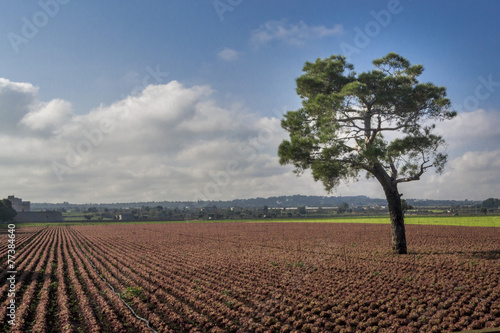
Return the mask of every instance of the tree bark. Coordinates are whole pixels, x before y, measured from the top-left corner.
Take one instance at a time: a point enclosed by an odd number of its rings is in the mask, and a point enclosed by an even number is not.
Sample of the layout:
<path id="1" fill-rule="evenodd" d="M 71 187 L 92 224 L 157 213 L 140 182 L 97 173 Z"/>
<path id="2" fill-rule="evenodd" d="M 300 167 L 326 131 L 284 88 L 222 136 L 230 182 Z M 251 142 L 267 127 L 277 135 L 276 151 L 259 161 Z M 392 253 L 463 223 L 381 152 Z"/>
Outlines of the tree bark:
<path id="1" fill-rule="evenodd" d="M 401 196 L 398 191 L 397 184 L 385 171 L 381 166 L 376 166 L 372 172 L 382 186 L 384 190 L 388 204 L 389 213 L 391 222 L 392 240 L 392 248 L 395 254 L 407 254 L 406 239 L 404 221 L 404 215 L 402 207 Z"/>
<path id="2" fill-rule="evenodd" d="M 404 216 L 401 201 L 401 197 L 399 193 L 396 185 L 394 185 L 394 188 L 384 189 L 386 196 L 388 204 L 389 211 L 391 223 L 392 235 L 392 248 L 395 254 L 407 254 L 406 238 L 405 233 Z"/>

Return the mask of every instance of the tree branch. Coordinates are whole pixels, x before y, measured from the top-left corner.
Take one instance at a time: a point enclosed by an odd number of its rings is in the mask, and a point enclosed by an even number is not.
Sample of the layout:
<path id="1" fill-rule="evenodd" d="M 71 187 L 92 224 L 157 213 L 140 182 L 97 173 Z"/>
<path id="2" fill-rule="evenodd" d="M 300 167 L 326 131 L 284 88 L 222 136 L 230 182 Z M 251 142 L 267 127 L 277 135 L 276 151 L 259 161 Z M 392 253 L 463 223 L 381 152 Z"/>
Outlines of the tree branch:
<path id="1" fill-rule="evenodd" d="M 390 159 L 390 167 L 392 172 L 391 177 L 392 179 L 396 179 L 398 174 L 397 168 L 396 167 L 392 158 L 388 158 Z"/>
<path id="2" fill-rule="evenodd" d="M 424 152 L 422 152 L 422 156 L 423 160 L 422 164 L 420 166 L 420 171 L 416 174 L 412 176 L 398 179 L 395 180 L 395 183 L 409 182 L 411 181 L 420 180 L 420 176 L 425 172 L 425 170 L 433 166 L 432 165 L 424 165 L 430 161 L 428 160 L 427 159 L 426 161 Z"/>
<path id="3" fill-rule="evenodd" d="M 399 126 L 393 127 L 389 127 L 381 128 L 383 127 L 377 128 L 377 130 L 378 132 L 383 131 L 395 131 L 403 128 L 407 126 L 405 125 L 401 125 Z"/>

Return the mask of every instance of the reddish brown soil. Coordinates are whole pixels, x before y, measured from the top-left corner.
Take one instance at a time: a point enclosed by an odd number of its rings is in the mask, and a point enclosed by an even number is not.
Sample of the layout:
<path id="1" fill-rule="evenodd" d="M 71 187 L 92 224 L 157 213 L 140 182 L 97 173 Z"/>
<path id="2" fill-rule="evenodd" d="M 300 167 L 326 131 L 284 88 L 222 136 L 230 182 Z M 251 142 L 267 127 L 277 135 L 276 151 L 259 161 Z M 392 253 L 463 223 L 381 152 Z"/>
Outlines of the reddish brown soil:
<path id="1" fill-rule="evenodd" d="M 18 330 L 49 331 L 151 332 L 144 322 L 132 316 L 131 312 L 110 289 L 106 282 L 115 288 L 139 316 L 146 318 L 155 330 L 163 332 L 399 332 L 435 332 L 500 327 L 500 228 L 407 225 L 409 255 L 393 255 L 390 251 L 390 225 L 360 224 L 287 223 L 182 223 L 173 224 L 79 226 L 33 229 L 31 238 L 19 249 L 18 270 Z M 0 291 L 1 326 L 5 332 L 11 328 L 6 322 L 7 289 Z"/>

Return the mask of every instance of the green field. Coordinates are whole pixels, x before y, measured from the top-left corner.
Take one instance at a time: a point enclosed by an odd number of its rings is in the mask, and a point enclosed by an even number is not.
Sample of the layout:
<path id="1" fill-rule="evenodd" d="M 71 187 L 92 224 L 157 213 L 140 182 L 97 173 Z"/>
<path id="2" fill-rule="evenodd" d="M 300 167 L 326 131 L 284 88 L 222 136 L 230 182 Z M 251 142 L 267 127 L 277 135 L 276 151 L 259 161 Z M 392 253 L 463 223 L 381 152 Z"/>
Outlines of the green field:
<path id="1" fill-rule="evenodd" d="M 475 226 L 484 227 L 500 227 L 500 216 L 490 216 L 487 215 L 483 216 L 413 216 L 405 218 L 405 224 L 431 225 Z M 382 224 L 389 224 L 389 216 L 364 217 L 354 216 L 352 217 L 326 218 L 305 218 L 263 219 L 241 220 L 215 220 L 187 221 L 191 223 L 234 222 L 250 222 L 261 223 L 284 222 L 297 222 L 320 223 L 359 223 Z M 53 226 L 76 225 L 90 225 L 113 224 L 134 224 L 179 223 L 188 223 L 180 221 L 133 221 L 129 222 L 115 221 L 100 221 L 78 222 L 64 221 L 66 222 L 48 223 L 16 223 L 17 227 L 26 226 Z"/>
<path id="2" fill-rule="evenodd" d="M 443 225 L 466 226 L 497 227 L 500 227 L 500 216 L 414 216 L 405 218 L 405 224 L 432 225 Z M 386 224 L 390 223 L 389 217 L 381 216 L 375 217 L 349 217 L 337 218 L 315 219 L 291 219 L 277 220 L 275 221 L 290 222 L 312 222 L 345 223 L 363 223 Z M 267 222 L 267 220 L 259 220 L 262 221 Z"/>
<path id="3" fill-rule="evenodd" d="M 405 218 L 405 224 L 430 225 L 443 225 L 466 226 L 495 227 L 500 227 L 500 216 L 414 216 Z M 276 219 L 252 220 L 252 222 L 299 222 L 322 223 L 359 223 L 382 224 L 389 224 L 390 222 L 389 217 L 383 216 L 378 216 L 374 217 L 350 217 L 306 219 Z"/>

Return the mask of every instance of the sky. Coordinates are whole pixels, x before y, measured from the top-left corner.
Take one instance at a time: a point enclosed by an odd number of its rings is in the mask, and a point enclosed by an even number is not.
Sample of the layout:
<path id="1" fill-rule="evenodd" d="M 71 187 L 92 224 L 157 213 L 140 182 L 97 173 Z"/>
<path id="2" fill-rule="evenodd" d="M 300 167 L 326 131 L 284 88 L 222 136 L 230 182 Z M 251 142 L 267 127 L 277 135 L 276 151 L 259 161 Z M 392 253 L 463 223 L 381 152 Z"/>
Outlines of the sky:
<path id="1" fill-rule="evenodd" d="M 305 62 L 342 53 L 359 73 L 373 69 L 371 61 L 393 51 L 426 68 L 419 81 L 444 86 L 458 115 L 455 119 L 437 124 L 436 131 L 447 141 L 448 164 L 443 174 L 425 173 L 419 181 L 400 185 L 404 198 L 431 199 L 480 200 L 500 196 L 500 71 L 499 60 L 500 2 L 387 0 L 382 1 L 218 0 L 194 1 L 128 1 L 20 0 L 0 2 L 0 196 L 14 195 L 33 202 L 103 203 L 144 201 L 225 200 L 283 195 L 366 195 L 375 198 L 384 198 L 381 186 L 373 180 L 364 179 L 339 186 L 330 194 L 308 172 L 297 178 L 291 166 L 280 166 L 277 154 L 278 145 L 289 136 L 279 125 L 284 113 L 300 108 L 301 102 L 295 91 L 295 79 L 300 76 Z"/>

